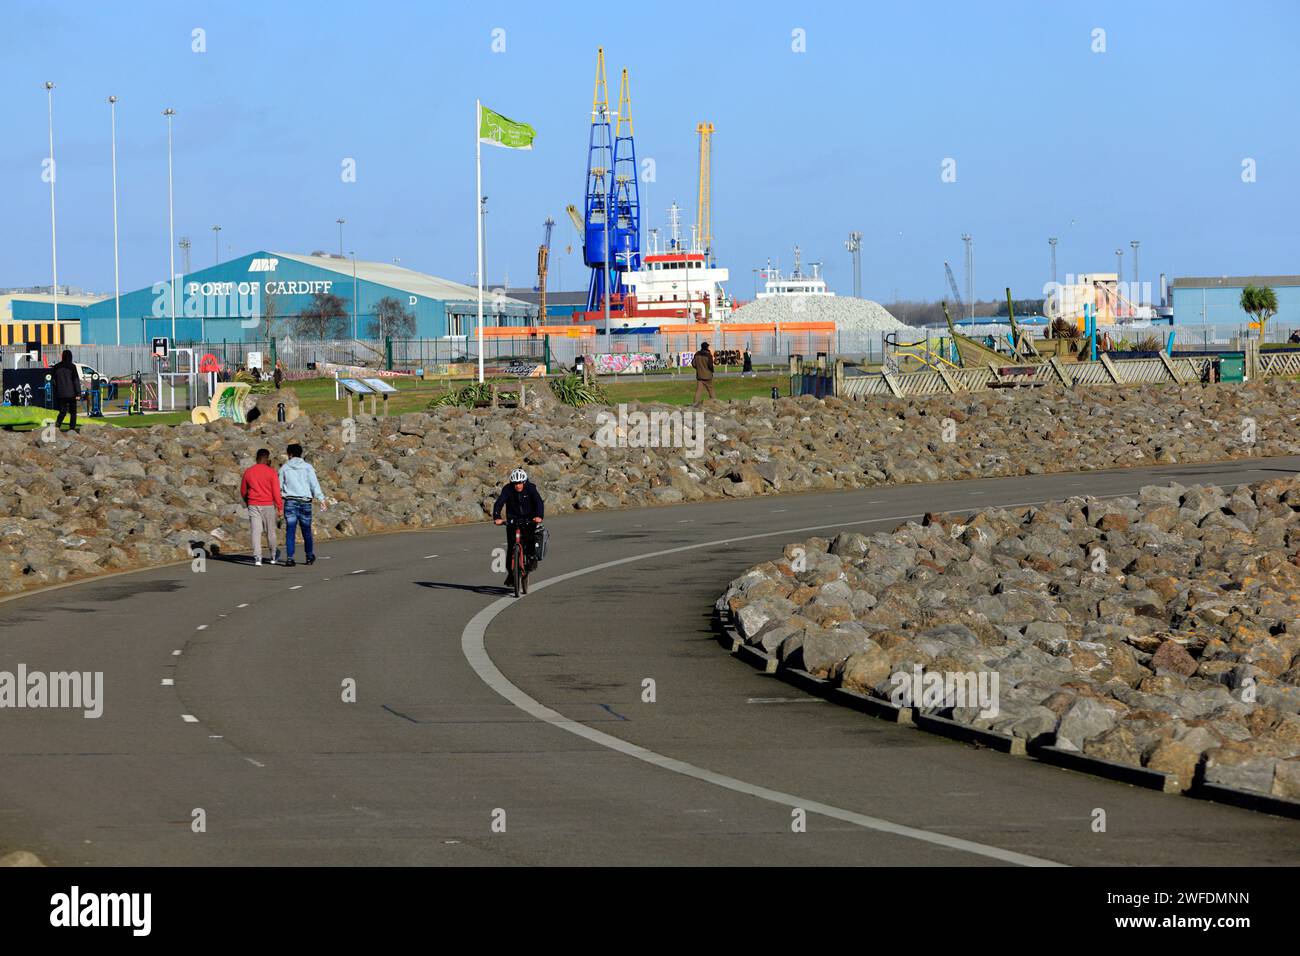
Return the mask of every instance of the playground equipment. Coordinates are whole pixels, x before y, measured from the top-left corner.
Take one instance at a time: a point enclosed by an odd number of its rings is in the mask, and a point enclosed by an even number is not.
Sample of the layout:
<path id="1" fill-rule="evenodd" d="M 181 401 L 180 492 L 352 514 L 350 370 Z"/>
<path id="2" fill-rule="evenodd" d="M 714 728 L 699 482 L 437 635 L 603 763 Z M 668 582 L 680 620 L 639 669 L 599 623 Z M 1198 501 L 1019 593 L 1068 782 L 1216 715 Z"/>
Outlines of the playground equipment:
<path id="1" fill-rule="evenodd" d="M 215 393 L 208 404 L 197 406 L 191 411 L 191 421 L 195 424 L 205 424 L 223 418 L 239 423 L 246 423 L 244 408 L 245 400 L 253 387 L 247 383 L 239 382 L 217 383 Z"/>

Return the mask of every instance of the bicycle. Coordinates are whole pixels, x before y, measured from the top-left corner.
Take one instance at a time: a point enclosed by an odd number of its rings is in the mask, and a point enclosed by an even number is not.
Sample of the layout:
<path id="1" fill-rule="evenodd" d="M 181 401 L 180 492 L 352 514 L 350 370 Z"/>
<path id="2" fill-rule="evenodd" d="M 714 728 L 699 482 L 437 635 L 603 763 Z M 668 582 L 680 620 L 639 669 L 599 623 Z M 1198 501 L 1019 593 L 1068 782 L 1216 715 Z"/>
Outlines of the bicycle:
<path id="1" fill-rule="evenodd" d="M 507 527 L 514 527 L 514 543 L 512 547 L 513 557 L 513 580 L 514 596 L 517 598 L 528 591 L 528 564 L 525 556 L 522 532 L 525 523 L 532 519 L 507 518 Z"/>

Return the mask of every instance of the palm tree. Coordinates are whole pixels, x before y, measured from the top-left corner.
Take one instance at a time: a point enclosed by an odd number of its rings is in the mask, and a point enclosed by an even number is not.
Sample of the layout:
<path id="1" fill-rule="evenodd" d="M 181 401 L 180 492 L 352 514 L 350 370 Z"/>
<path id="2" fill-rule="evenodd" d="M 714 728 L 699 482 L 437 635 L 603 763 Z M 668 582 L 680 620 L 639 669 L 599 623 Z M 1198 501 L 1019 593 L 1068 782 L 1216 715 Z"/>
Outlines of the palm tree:
<path id="1" fill-rule="evenodd" d="M 1249 284 L 1243 289 L 1240 299 L 1240 306 L 1243 311 L 1255 317 L 1259 327 L 1259 339 L 1262 344 L 1265 340 L 1266 323 L 1277 311 L 1277 300 L 1274 290 L 1269 287 L 1258 287 Z"/>

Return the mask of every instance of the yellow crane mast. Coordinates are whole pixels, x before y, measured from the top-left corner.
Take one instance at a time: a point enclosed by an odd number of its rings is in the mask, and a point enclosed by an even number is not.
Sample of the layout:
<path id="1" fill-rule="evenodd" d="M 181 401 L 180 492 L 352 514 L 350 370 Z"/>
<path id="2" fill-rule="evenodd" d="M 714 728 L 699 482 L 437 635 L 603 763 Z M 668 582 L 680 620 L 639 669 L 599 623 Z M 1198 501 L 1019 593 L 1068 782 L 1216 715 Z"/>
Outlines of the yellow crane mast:
<path id="1" fill-rule="evenodd" d="M 699 181 L 696 234 L 703 250 L 707 253 L 711 253 L 711 137 L 716 128 L 711 122 L 702 122 L 696 125 L 700 139 L 699 146 Z"/>

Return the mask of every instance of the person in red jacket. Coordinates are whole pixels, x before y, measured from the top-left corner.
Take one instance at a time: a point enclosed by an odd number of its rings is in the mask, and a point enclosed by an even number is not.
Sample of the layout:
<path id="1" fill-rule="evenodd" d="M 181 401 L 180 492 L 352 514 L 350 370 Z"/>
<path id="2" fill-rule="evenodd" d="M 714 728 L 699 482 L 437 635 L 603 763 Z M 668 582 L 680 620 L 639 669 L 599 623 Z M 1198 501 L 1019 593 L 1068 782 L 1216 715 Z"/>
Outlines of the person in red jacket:
<path id="1" fill-rule="evenodd" d="M 276 531 L 278 516 L 283 515 L 283 506 L 278 473 L 270 465 L 270 450 L 263 448 L 256 452 L 256 463 L 245 471 L 242 477 L 240 493 L 249 511 L 255 566 L 262 566 L 262 537 L 265 533 L 271 552 L 270 564 L 276 564 L 279 555 Z"/>

